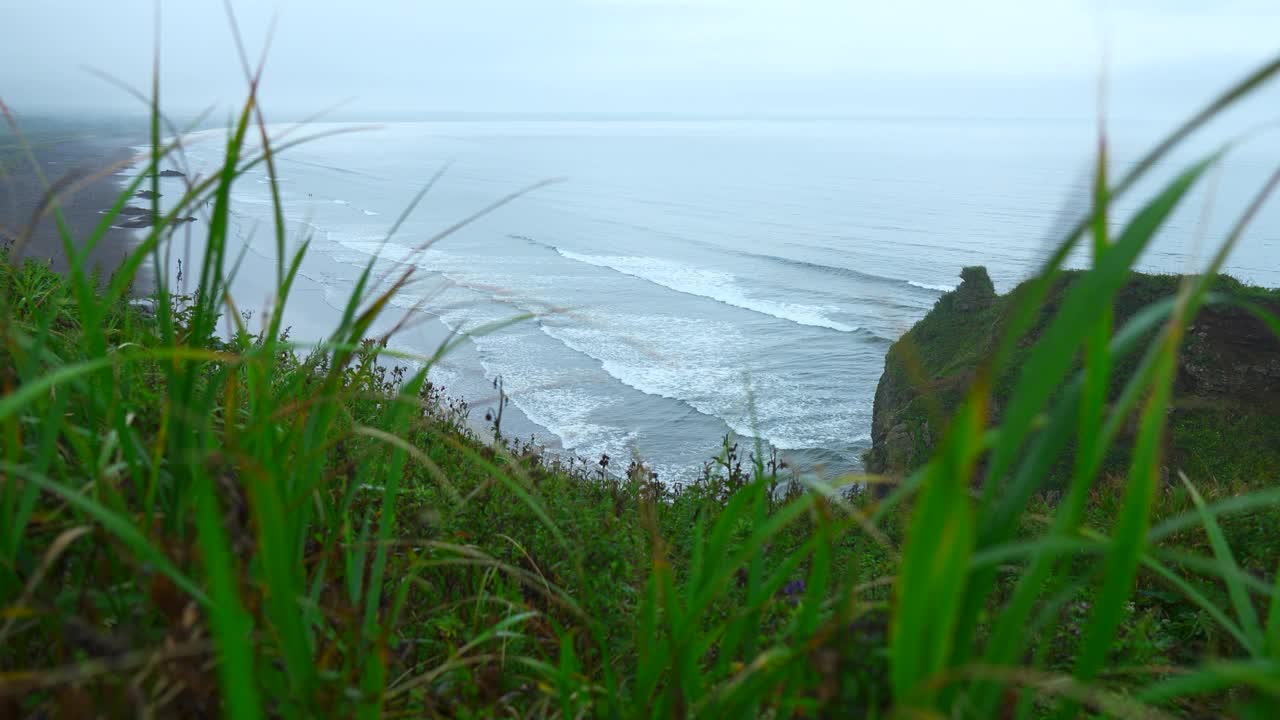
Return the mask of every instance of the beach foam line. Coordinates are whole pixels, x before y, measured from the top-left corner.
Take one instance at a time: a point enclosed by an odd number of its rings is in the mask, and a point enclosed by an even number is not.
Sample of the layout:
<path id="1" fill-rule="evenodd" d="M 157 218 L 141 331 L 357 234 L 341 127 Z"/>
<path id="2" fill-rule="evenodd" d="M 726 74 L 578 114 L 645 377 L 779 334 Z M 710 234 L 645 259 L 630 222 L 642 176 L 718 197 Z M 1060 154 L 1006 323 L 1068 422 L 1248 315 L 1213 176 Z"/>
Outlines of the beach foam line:
<path id="1" fill-rule="evenodd" d="M 754 430 L 744 413 L 734 411 L 739 398 L 726 398 L 708 390 L 705 384 L 690 380 L 687 371 L 676 362 L 660 363 L 641 355 L 629 356 L 624 352 L 619 352 L 617 339 L 580 325 L 555 327 L 539 320 L 538 329 L 570 350 L 595 360 L 606 374 L 620 384 L 647 395 L 674 402 L 713 421 L 721 423 L 740 437 L 754 437 Z M 821 446 L 821 441 L 809 437 L 803 432 L 786 433 L 777 428 L 764 428 L 760 438 L 779 450 L 806 449 Z M 710 370 L 709 375 L 723 375 L 722 368 Z M 664 319 L 656 323 L 669 328 L 669 321 Z M 630 318 L 627 324 L 634 325 L 636 318 Z M 770 425 L 769 420 L 765 419 L 762 425 Z M 762 389 L 767 395 L 771 390 Z"/>
<path id="2" fill-rule="evenodd" d="M 700 349 L 732 334 L 732 327 L 724 321 L 689 318 L 626 316 L 624 320 L 610 313 L 586 319 L 580 314 L 571 320 L 554 317 L 536 318 L 530 325 L 565 349 L 594 360 L 611 380 L 643 394 L 673 402 L 744 437 L 753 436 L 752 423 L 742 408 L 740 397 L 725 397 L 714 391 L 717 386 L 742 379 L 733 364 L 704 368 L 691 376 L 687 359 L 712 355 Z M 591 424 L 564 417 L 563 408 L 547 407 L 541 393 L 528 390 L 550 390 L 524 376 L 545 374 L 547 370 L 536 363 L 519 370 L 509 365 L 528 349 L 520 328 L 508 328 L 494 333 L 476 334 L 470 330 L 509 318 L 516 311 L 537 313 L 540 308 L 522 298 L 495 295 L 482 288 L 459 283 L 453 286 L 512 309 L 513 313 L 487 311 L 465 304 L 433 310 L 447 327 L 470 338 L 484 357 L 493 352 L 492 361 L 507 364 L 502 374 L 513 382 L 509 389 L 513 401 L 531 420 L 555 434 L 565 446 L 581 451 L 593 446 L 581 437 Z M 813 423 L 794 424 L 764 411 L 760 428 L 762 439 L 780 450 L 812 449 L 827 442 Z M 795 390 L 770 384 L 757 388 L 760 399 L 780 394 L 789 398 L 780 406 L 795 407 Z M 647 350 L 638 350 L 657 332 L 667 333 L 667 347 L 657 353 L 666 360 L 662 362 Z M 609 329 L 621 326 L 640 330 L 631 341 L 617 336 Z M 557 379 L 552 385 L 572 386 L 574 382 Z M 829 416 L 818 424 L 829 425 Z"/>
<path id="3" fill-rule="evenodd" d="M 745 258 L 764 261 L 804 270 L 809 270 L 850 279 L 901 287 L 907 287 L 934 292 L 948 292 L 955 288 L 950 285 L 925 283 L 872 273 L 836 265 L 831 265 L 764 253 L 759 253 L 722 246 L 714 243 L 686 238 L 688 242 L 711 249 Z M 508 237 L 560 252 L 562 248 L 526 235 L 510 234 Z"/>
<path id="4" fill-rule="evenodd" d="M 764 260 L 798 268 L 854 279 L 897 286 L 908 286 L 920 289 L 938 292 L 944 292 L 952 290 L 954 286 L 922 283 L 917 281 L 870 273 L 841 266 L 830 265 L 766 254 L 737 250 L 729 250 L 740 256 Z"/>
<path id="5" fill-rule="evenodd" d="M 919 288 L 941 292 L 949 292 L 954 290 L 956 286 L 950 285 L 922 283 L 912 280 L 906 280 L 907 284 Z"/>
<path id="6" fill-rule="evenodd" d="M 485 378 L 491 381 L 498 376 L 503 377 L 508 398 L 529 421 L 545 429 L 570 453 L 598 457 L 601 452 L 622 456 L 634 436 L 634 432 L 592 422 L 591 413 L 604 405 L 618 402 L 617 398 L 587 391 L 551 367 L 527 360 L 525 356 L 525 340 L 519 328 L 484 334 L 473 334 L 469 329 L 496 321 L 499 317 L 477 316 L 464 307 L 438 314 L 440 321 L 453 331 L 469 338 L 474 345 Z M 560 341 L 542 329 L 553 340 Z"/>
<path id="7" fill-rule="evenodd" d="M 722 303 L 806 326 L 820 327 L 843 332 L 854 332 L 859 328 L 830 319 L 820 307 L 748 297 L 738 286 L 738 278 L 732 274 L 699 268 L 664 259 L 638 256 L 601 256 L 576 253 L 556 247 L 556 252 L 567 259 L 613 270 L 677 292 L 712 299 Z"/>
<path id="8" fill-rule="evenodd" d="M 596 361 L 604 375 L 621 386 L 675 403 L 744 437 L 751 436 L 754 426 L 740 406 L 740 398 L 721 396 L 714 387 L 741 379 L 732 359 L 689 374 L 690 359 L 715 355 L 704 348 L 711 338 L 725 338 L 734 332 L 727 321 L 662 316 L 644 317 L 579 312 L 569 316 L 536 317 L 532 323 L 491 333 L 477 333 L 473 330 L 527 311 L 539 316 L 547 307 L 529 298 L 493 292 L 491 287 L 474 284 L 474 278 L 454 276 L 454 264 L 464 259 L 430 250 L 438 256 L 424 259 L 451 280 L 450 287 L 468 297 L 481 298 L 496 305 L 484 308 L 463 297 L 443 305 L 436 301 L 428 310 L 450 329 L 468 337 L 476 347 L 489 375 L 501 374 L 509 380 L 508 390 L 514 404 L 534 423 L 546 429 L 566 447 L 578 452 L 619 451 L 618 438 L 605 438 L 613 426 L 597 426 L 572 408 L 583 406 L 585 397 L 564 405 L 552 390 L 571 390 L 577 381 L 561 378 L 543 383 L 546 367 L 517 360 L 529 347 L 523 331 L 531 326 L 566 350 Z M 829 416 L 817 425 L 805 419 L 790 419 L 765 411 L 758 431 L 769 444 L 781 450 L 809 450 L 831 442 L 818 427 L 830 424 Z M 758 399 L 782 395 L 781 407 L 794 408 L 796 389 L 777 385 L 778 378 L 761 378 Z M 648 348 L 647 343 L 657 332 L 666 335 L 661 349 Z M 630 328 L 639 334 L 629 339 L 613 332 L 618 327 Z M 364 249 L 374 244 L 348 241 L 344 245 Z M 433 262 L 447 257 L 443 267 Z M 450 298 L 448 293 L 439 296 L 440 302 Z M 392 303 L 410 303 L 408 297 Z"/>

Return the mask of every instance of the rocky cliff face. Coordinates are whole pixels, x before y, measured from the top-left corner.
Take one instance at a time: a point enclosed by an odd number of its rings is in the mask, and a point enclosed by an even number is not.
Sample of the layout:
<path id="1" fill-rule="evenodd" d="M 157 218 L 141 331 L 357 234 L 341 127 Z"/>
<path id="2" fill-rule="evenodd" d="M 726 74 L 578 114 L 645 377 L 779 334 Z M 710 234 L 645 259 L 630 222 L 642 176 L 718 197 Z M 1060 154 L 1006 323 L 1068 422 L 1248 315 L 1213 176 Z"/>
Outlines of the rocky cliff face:
<path id="1" fill-rule="evenodd" d="M 1172 462 L 1191 463 L 1204 472 L 1267 472 L 1280 467 L 1280 341 L 1262 321 L 1243 309 L 1226 303 L 1205 306 L 1188 332 L 1180 357 L 1168 452 Z M 978 365 L 985 359 L 1003 330 L 1008 310 L 1018 301 L 1023 285 L 1002 296 L 996 294 L 984 268 L 965 268 L 960 287 L 939 299 L 933 310 L 890 348 L 875 396 L 871 448 L 864 457 L 868 472 L 902 476 L 925 463 L 945 430 L 945 424 L 960 403 Z M 1118 296 L 1115 304 L 1117 327 L 1145 305 L 1176 292 L 1178 277 L 1135 274 Z M 1280 316 L 1280 292 L 1248 288 L 1229 278 L 1221 278 L 1216 289 L 1219 294 L 1249 300 Z M 1228 456 L 1239 443 L 1256 443 L 1276 449 L 1263 451 L 1245 467 Z M 1020 364 L 1015 361 L 1009 374 L 996 382 L 991 412 L 997 417 Z M 1075 275 L 1069 272 L 1050 295 L 1045 307 L 1052 310 Z M 1019 349 L 1028 350 L 1048 316 L 1047 311 Z M 1137 359 L 1117 367 L 1121 377 Z"/>
<path id="2" fill-rule="evenodd" d="M 1262 321 L 1243 310 L 1230 307 L 1210 307 L 1201 313 L 1189 330 L 1180 360 L 1177 390 L 1184 405 L 1199 402 L 1226 403 L 1242 411 L 1280 414 L 1280 341 Z M 1276 315 L 1278 308 L 1273 304 L 1269 309 Z"/>
<path id="3" fill-rule="evenodd" d="M 927 461 L 946 419 L 959 403 L 982 354 L 989 347 L 997 321 L 1000 300 L 984 267 L 968 267 L 961 272 L 962 285 L 938 299 L 933 310 L 893 345 L 887 354 L 885 370 L 878 384 L 874 399 L 871 448 L 863 458 L 869 472 L 902 475 Z"/>

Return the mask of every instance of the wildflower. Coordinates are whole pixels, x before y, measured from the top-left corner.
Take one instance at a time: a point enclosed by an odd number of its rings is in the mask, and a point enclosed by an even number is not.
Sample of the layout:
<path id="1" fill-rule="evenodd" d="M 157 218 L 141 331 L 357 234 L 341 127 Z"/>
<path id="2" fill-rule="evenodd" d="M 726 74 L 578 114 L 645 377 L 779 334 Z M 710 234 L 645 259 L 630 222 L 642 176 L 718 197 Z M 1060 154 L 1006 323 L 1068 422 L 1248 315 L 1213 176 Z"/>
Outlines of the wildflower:
<path id="1" fill-rule="evenodd" d="M 801 597 L 805 591 L 805 582 L 802 578 L 790 582 L 783 587 L 782 591 L 789 602 L 793 605 L 798 605 Z"/>

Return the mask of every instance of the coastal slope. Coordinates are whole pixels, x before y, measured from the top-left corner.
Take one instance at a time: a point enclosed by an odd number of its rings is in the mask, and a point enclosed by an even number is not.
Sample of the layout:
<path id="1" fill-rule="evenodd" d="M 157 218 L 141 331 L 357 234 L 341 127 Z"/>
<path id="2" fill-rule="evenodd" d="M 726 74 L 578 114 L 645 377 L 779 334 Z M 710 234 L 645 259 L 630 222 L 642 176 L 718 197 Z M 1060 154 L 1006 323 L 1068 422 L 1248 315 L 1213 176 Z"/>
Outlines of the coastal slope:
<path id="1" fill-rule="evenodd" d="M 1251 486 L 1280 477 L 1280 341 L 1258 317 L 1241 307 L 1242 302 L 1252 303 L 1274 314 L 1280 314 L 1280 291 L 1248 286 L 1223 275 L 1213 282 L 1218 301 L 1203 308 L 1190 328 L 1181 348 L 1163 470 L 1221 483 Z M 937 300 L 933 309 L 890 348 L 874 399 L 872 446 L 863 459 L 869 472 L 903 476 L 926 463 L 977 372 L 1005 330 L 1012 311 L 1030 289 L 1026 282 L 1003 295 L 997 294 L 984 267 L 968 267 L 961 272 L 962 284 Z M 1034 344 L 1079 272 L 1066 272 L 1057 280 L 1033 327 L 1017 348 L 1009 372 L 993 381 L 992 420 L 998 419 L 1021 366 L 1020 358 Z M 1148 304 L 1176 293 L 1181 276 L 1134 273 L 1117 297 L 1114 309 L 1117 329 Z M 1122 472 L 1131 438 L 1121 436 L 1107 460 L 1107 470 Z M 1113 399 L 1136 366 L 1136 357 L 1122 359 L 1111 393 Z M 1063 467 L 1057 467 L 1051 482 L 1062 479 Z"/>

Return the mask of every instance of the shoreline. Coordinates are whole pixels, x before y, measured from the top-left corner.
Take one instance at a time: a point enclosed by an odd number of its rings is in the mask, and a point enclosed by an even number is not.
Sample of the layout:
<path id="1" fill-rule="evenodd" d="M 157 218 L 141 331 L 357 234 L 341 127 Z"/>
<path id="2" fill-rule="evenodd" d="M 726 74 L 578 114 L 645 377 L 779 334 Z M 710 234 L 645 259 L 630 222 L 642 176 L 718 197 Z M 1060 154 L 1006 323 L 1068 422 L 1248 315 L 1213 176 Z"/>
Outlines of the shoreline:
<path id="1" fill-rule="evenodd" d="M 313 249 L 300 265 L 283 312 L 282 327 L 289 332 L 289 340 L 302 346 L 326 342 L 343 313 L 343 305 L 362 267 L 339 262 Z M 261 328 L 261 320 L 276 303 L 276 248 L 271 234 L 257 220 L 237 210 L 233 204 L 227 241 L 228 270 L 236 268 L 228 288 L 247 330 L 254 332 Z M 493 436 L 493 423 L 485 419 L 498 405 L 498 394 L 471 341 L 460 343 L 434 365 L 429 377 L 449 401 L 463 401 L 469 408 L 467 425 L 477 438 L 489 442 Z M 418 356 L 418 361 L 383 356 L 381 363 L 389 369 L 400 365 L 415 370 L 456 333 L 436 313 L 395 302 L 368 330 L 368 338 L 379 338 L 398 327 L 388 346 L 391 350 Z M 164 269 L 175 292 L 192 292 L 191 278 L 204 249 L 208 207 L 194 207 L 195 217 L 173 229 Z M 532 444 L 538 451 L 592 465 L 599 460 L 565 448 L 560 437 L 544 425 L 538 424 L 509 398 L 503 409 L 502 435 L 506 440 Z M 302 237 L 324 238 L 326 230 L 286 214 L 286 254 L 293 253 Z M 187 179 L 162 169 L 160 174 L 161 210 L 180 193 L 165 190 Z M 224 314 L 216 332 L 227 338 L 234 330 L 233 321 Z M 145 148 L 136 144 L 129 150 L 134 156 L 145 157 Z M 181 283 L 176 276 L 180 266 L 185 269 Z M 198 168 L 182 168 L 200 177 Z"/>
<path id="2" fill-rule="evenodd" d="M 75 242 L 80 243 L 91 234 L 103 218 L 102 212 L 114 204 L 125 188 L 118 172 L 131 166 L 138 156 L 132 147 L 137 138 L 119 132 L 97 133 L 94 128 L 46 130 L 38 123 L 23 129 L 32 154 L 49 186 L 67 186 L 58 197 L 58 207 Z M 13 133 L 3 135 L 3 168 L 0 172 L 0 234 L 8 244 L 29 231 L 22 258 L 46 262 L 58 273 L 68 272 L 69 265 L 57 224 L 50 211 L 35 215 L 46 195 L 45 186 Z M 87 259 L 87 271 L 97 272 L 104 281 L 117 270 L 139 241 L 137 234 L 127 229 L 112 225 L 104 234 Z M 135 278 L 132 293 L 145 296 L 150 287 L 149 268 L 143 267 Z"/>
<path id="3" fill-rule="evenodd" d="M 337 262 L 320 253 L 310 251 L 299 270 L 283 313 L 282 326 L 290 332 L 290 341 L 304 345 L 326 341 L 343 311 L 333 301 L 343 300 L 360 267 Z M 228 257 L 246 253 L 230 286 L 240 313 L 251 313 L 246 326 L 252 331 L 258 328 L 258 320 L 275 303 L 275 249 L 254 241 L 266 238 L 232 209 L 232 227 L 228 237 Z M 469 408 L 467 425 L 477 438 L 487 442 L 493 438 L 493 426 L 485 417 L 497 407 L 498 396 L 472 342 L 468 341 L 460 343 L 434 365 L 429 378 L 449 400 L 465 402 Z M 426 358 L 456 334 L 439 316 L 421 308 L 407 308 L 393 303 L 368 331 L 369 338 L 378 338 L 399 326 L 388 345 L 389 349 Z M 566 459 L 573 457 L 577 463 L 595 463 L 599 458 L 590 458 L 565 447 L 557 434 L 532 419 L 509 398 L 503 409 L 502 434 L 508 440 L 533 441 L 539 451 Z M 380 362 L 388 367 L 404 366 L 417 370 L 422 362 L 384 356 Z M 190 254 L 197 258 L 203 240 L 193 233 Z M 224 318 L 220 333 L 229 329 L 229 319 Z M 293 240 L 288 241 L 287 252 L 293 249 Z M 174 259 L 180 253 L 175 242 Z"/>
<path id="4" fill-rule="evenodd" d="M 136 171 L 143 139 L 116 134 L 110 137 L 69 137 L 51 144 L 37 153 L 49 176 L 56 169 L 100 176 L 62 204 L 71 230 L 77 238 L 85 237 L 101 219 L 101 212 L 117 201 L 127 174 Z M 342 311 L 341 306 L 359 268 L 313 251 L 302 265 L 284 313 L 283 326 L 291 330 L 291 340 L 304 345 L 326 340 Z M 274 303 L 276 253 L 274 244 L 252 218 L 234 211 L 228 246 L 229 264 L 245 253 L 230 288 L 239 312 L 251 314 L 246 326 L 251 331 L 258 329 L 263 312 Z M 465 402 L 469 408 L 467 425 L 477 438 L 487 441 L 493 437 L 493 424 L 488 418 L 498 405 L 494 370 L 485 363 L 473 341 L 461 343 L 431 371 L 431 379 L 447 397 Z M 537 452 L 562 458 L 563 462 L 595 467 L 601 456 L 566 447 L 559 434 L 531 417 L 513 397 L 503 407 L 502 434 L 508 441 L 532 442 Z M 194 227 L 207 223 L 206 208 L 196 208 L 196 221 L 175 229 L 161 272 L 168 273 L 176 291 L 190 290 L 190 279 L 205 242 L 203 231 Z M 391 349 L 427 357 L 454 333 L 439 315 L 414 308 L 405 327 L 391 339 Z M 121 217 L 108 232 L 90 257 L 107 278 L 141 239 L 137 232 L 121 227 L 136 218 Z M 684 484 L 698 477 L 701 466 L 669 467 L 633 447 L 629 452 L 608 452 L 615 472 L 623 470 L 632 459 L 641 459 L 667 484 Z M 55 270 L 65 271 L 65 260 L 54 223 L 46 218 L 35 230 L 24 256 L 47 259 Z M 829 476 L 833 459 L 823 450 L 781 452 L 794 469 Z M 371 327 L 369 336 L 377 337 L 394 327 L 408 308 L 403 306 Z M 151 285 L 152 264 L 144 262 L 132 294 L 146 297 Z M 161 208 L 180 193 L 167 190 L 186 180 L 161 173 Z M 294 226 L 304 220 L 291 219 L 288 235 L 290 248 L 308 229 Z M 717 441 L 704 448 L 703 463 L 711 461 L 722 448 Z M 383 364 L 421 366 L 421 362 L 386 358 Z M 224 315 L 218 334 L 231 333 L 233 321 Z M 179 258 L 187 269 L 182 283 L 175 282 Z M 24 176 L 29 186 L 39 187 L 33 171 Z M 753 443 L 751 436 L 733 435 L 738 442 Z M 182 164 L 161 163 L 165 167 L 187 168 Z M 325 230 L 311 226 L 310 231 L 323 235 Z M 144 199 L 129 204 L 146 205 Z"/>
<path id="5" fill-rule="evenodd" d="M 33 170 L 29 158 L 12 134 L 0 135 L 0 216 L 0 244 L 9 245 L 25 233 L 45 195 L 45 183 L 75 186 L 59 196 L 59 207 L 67 227 L 77 244 L 90 235 L 125 189 L 126 175 L 145 159 L 142 134 L 128 135 L 117 131 L 99 132 L 95 126 L 46 128 L 36 123 L 21 127 L 45 181 Z M 291 340 L 304 344 L 325 341 L 342 311 L 328 300 L 333 280 L 352 270 L 311 253 L 300 271 L 285 310 L 283 326 L 292 330 Z M 274 303 L 274 249 L 253 241 L 258 236 L 234 210 L 228 257 L 247 253 L 230 287 L 238 309 L 256 319 Z M 125 225 L 150 219 L 149 211 L 142 218 L 123 213 L 105 233 L 87 259 L 90 272 L 98 271 L 103 282 L 110 278 L 139 243 L 142 235 Z M 43 262 L 60 275 L 70 270 L 60 234 L 51 212 L 37 215 L 22 252 L 22 259 Z M 438 317 L 420 310 L 392 340 L 391 349 L 421 353 L 421 348 L 435 349 L 453 333 Z M 553 432 L 529 419 L 513 402 L 504 408 L 503 434 L 508 440 L 533 438 L 541 451 L 589 460 L 567 449 Z M 179 259 L 187 269 L 200 257 L 205 239 L 193 226 L 206 224 L 201 207 L 196 215 L 174 232 L 166 259 L 171 266 L 163 269 L 174 281 Z M 476 392 L 477 388 L 438 383 L 449 398 L 466 402 L 470 408 L 468 425 L 479 439 L 492 438 L 492 425 L 484 421 L 485 413 L 497 404 L 496 391 Z M 469 362 L 451 362 L 457 351 L 439 364 L 446 377 L 477 375 L 487 389 L 484 368 L 472 357 Z M 144 299 L 154 288 L 151 263 L 142 263 L 129 294 Z M 369 330 L 375 338 L 395 325 L 390 314 Z M 163 185 L 184 181 L 182 176 L 161 174 L 162 198 L 177 194 L 164 192 Z M 176 291 L 190 290 L 190 270 L 182 283 L 173 283 Z M 224 317 L 218 332 L 230 332 L 231 320 Z M 386 366 L 409 365 L 407 361 L 385 358 Z M 131 198 L 127 205 L 145 206 L 148 200 Z M 257 322 L 245 323 L 252 331 Z"/>

